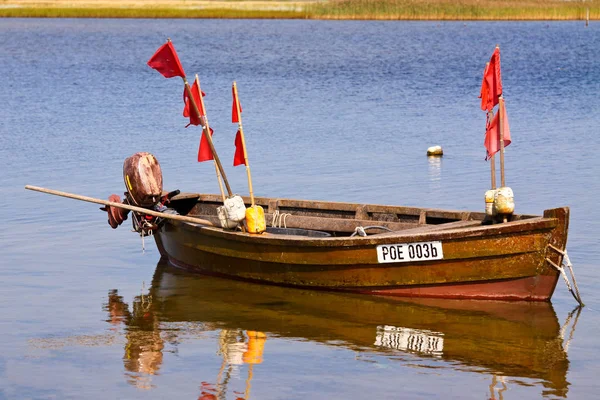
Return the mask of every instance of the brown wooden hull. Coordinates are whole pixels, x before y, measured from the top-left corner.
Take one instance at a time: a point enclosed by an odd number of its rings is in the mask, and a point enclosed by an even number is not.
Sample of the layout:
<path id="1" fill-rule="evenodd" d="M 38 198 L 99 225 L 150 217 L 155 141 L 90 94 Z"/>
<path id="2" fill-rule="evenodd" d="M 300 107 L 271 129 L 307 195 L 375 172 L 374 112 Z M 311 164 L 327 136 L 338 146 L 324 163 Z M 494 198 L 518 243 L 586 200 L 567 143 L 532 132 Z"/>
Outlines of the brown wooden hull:
<path id="1" fill-rule="evenodd" d="M 240 232 L 228 232 L 221 229 L 176 221 L 166 221 L 155 236 L 160 251 L 175 266 L 201 273 L 262 283 L 369 294 L 398 296 L 546 301 L 551 297 L 558 279 L 558 272 L 546 261 L 547 257 L 560 264 L 559 255 L 547 249 L 549 242 L 561 249 L 565 248 L 568 223 L 568 208 L 548 210 L 543 217 L 534 217 L 497 225 L 474 225 L 452 229 L 429 231 L 429 227 L 408 229 L 369 236 L 315 238 L 273 234 L 253 235 Z M 375 246 L 387 244 L 429 242 L 441 241 L 444 259 L 398 263 L 379 263 Z"/>
<path id="2" fill-rule="evenodd" d="M 516 300 L 539 301 L 546 301 L 551 297 L 557 282 L 557 276 L 537 276 L 521 278 L 458 284 L 436 285 L 416 287 L 406 287 L 360 291 L 360 293 L 380 295 L 388 295 L 408 297 L 458 298 L 497 300 Z"/>

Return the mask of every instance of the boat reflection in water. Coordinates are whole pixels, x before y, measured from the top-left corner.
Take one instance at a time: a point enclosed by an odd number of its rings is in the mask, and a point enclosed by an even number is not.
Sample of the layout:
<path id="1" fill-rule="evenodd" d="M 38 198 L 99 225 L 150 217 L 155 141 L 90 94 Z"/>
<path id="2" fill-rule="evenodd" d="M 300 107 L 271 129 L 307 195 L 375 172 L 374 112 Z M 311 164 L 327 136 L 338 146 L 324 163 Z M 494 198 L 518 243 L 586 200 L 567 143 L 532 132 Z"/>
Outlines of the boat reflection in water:
<path id="1" fill-rule="evenodd" d="M 235 392 L 235 396 L 248 398 L 253 365 L 262 363 L 265 343 L 269 337 L 298 338 L 347 348 L 362 354 L 376 354 L 402 360 L 398 355 L 412 353 L 424 360 L 436 358 L 475 372 L 490 374 L 491 382 L 489 388 L 491 399 L 502 398 L 507 381 L 504 377 L 531 378 L 542 382 L 544 396 L 566 397 L 569 384 L 566 379 L 569 364 L 566 352 L 580 309 L 572 311 L 562 329 L 550 302 L 505 302 L 429 299 L 385 298 L 312 291 L 247 283 L 186 273 L 173 268 L 162 261 L 158 264 L 148 294 L 137 296 L 131 311 L 116 290 L 110 292 L 106 309 L 109 313 L 109 322 L 115 326 L 124 324 L 126 339 L 124 365 L 129 382 L 143 388 L 151 388 L 151 376 L 157 373 L 162 365 L 165 342 L 177 345 L 179 334 L 204 336 L 206 332 L 218 332 L 219 352 L 223 362 L 216 373 L 216 384 L 204 382 L 200 385 L 201 398 L 221 398 L 227 391 L 227 383 L 231 374 L 239 365 L 248 364 L 245 393 Z M 173 324 L 184 324 L 181 329 L 173 329 Z M 519 384 L 517 380 L 510 380 L 511 384 Z"/>

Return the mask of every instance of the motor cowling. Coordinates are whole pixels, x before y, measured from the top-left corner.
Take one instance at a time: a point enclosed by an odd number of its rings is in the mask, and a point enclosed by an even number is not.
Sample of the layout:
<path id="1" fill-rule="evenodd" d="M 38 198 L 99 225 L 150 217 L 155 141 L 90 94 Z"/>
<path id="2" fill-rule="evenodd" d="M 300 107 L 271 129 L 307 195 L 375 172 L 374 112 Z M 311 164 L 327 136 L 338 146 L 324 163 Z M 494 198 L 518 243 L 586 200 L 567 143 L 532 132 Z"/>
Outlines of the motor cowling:
<path id="1" fill-rule="evenodd" d="M 126 187 L 130 200 L 140 207 L 152 207 L 158 203 L 161 199 L 163 186 L 162 181 L 162 174 L 160 166 L 157 160 L 152 154 L 145 152 L 138 152 L 125 159 L 123 167 L 123 175 Z"/>

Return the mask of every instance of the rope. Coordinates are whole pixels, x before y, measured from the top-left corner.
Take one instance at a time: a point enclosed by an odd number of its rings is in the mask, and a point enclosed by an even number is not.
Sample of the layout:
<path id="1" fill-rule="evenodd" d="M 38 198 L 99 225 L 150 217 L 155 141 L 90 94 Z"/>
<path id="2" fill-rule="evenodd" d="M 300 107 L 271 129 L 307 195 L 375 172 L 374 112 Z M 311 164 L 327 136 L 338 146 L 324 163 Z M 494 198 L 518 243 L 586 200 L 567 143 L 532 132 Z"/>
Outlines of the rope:
<path id="1" fill-rule="evenodd" d="M 273 214 L 272 223 L 271 222 L 272 227 L 276 227 L 281 228 L 282 222 L 284 228 L 287 228 L 286 220 L 288 216 L 292 215 L 288 213 L 280 213 L 279 210 L 275 210 Z"/>
<path id="2" fill-rule="evenodd" d="M 145 241 L 144 237 L 147 236 L 152 237 L 154 230 L 158 228 L 158 224 L 164 219 L 156 217 L 152 219 L 156 222 L 154 223 L 147 220 L 141 215 L 134 212 L 132 219 L 133 227 L 132 232 L 138 232 L 141 237 L 142 243 L 142 251 L 145 252 Z"/>
<path id="3" fill-rule="evenodd" d="M 272 221 L 271 223 L 272 227 L 276 227 L 277 222 L 279 215 L 279 210 L 275 210 L 273 214 Z"/>
<path id="4" fill-rule="evenodd" d="M 358 234 L 358 235 L 362 237 L 366 237 L 367 235 L 366 230 L 371 229 L 380 229 L 385 230 L 389 232 L 392 232 L 392 230 L 386 227 L 382 226 L 369 226 L 365 227 L 360 226 L 356 227 L 354 233 L 352 233 L 350 237 L 353 237 Z"/>
<path id="5" fill-rule="evenodd" d="M 366 231 L 365 230 L 362 226 L 358 226 L 357 228 L 356 226 L 354 233 L 350 236 L 352 237 L 356 235 L 357 234 L 362 237 L 366 237 L 367 235 Z"/>
<path id="6" fill-rule="evenodd" d="M 584 305 L 581 299 L 581 297 L 576 280 L 574 273 L 573 267 L 571 263 L 568 255 L 566 251 L 565 251 L 563 263 L 565 259 L 566 260 L 566 264 L 569 269 L 571 277 L 573 281 L 573 286 L 574 286 L 578 301 L 582 306 Z"/>
<path id="7" fill-rule="evenodd" d="M 287 228 L 286 219 L 287 217 L 291 215 L 292 214 L 288 214 L 284 213 L 283 215 L 282 213 L 283 221 L 284 228 Z M 280 217 L 280 221 L 281 223 L 281 219 Z"/>
<path id="8" fill-rule="evenodd" d="M 576 300 L 581 306 L 584 306 L 576 281 L 572 264 L 571 263 L 566 250 L 562 250 L 548 243 L 548 247 L 557 252 L 563 256 L 560 266 L 555 263 L 548 258 L 545 260 L 552 266 L 560 272 L 566 284 L 568 289 Z M 575 291 L 573 289 L 564 270 L 563 265 L 565 265 L 569 268 L 570 274 L 572 278 Z"/>
<path id="9" fill-rule="evenodd" d="M 563 343 L 565 353 L 567 353 L 569 349 L 570 343 L 572 341 L 579 316 L 581 313 L 582 308 L 580 304 L 576 308 L 569 313 L 560 331 L 559 336 Z M 574 315 L 575 315 L 574 321 L 571 327 L 570 332 L 568 337 L 565 342 L 565 334 L 570 322 Z"/>

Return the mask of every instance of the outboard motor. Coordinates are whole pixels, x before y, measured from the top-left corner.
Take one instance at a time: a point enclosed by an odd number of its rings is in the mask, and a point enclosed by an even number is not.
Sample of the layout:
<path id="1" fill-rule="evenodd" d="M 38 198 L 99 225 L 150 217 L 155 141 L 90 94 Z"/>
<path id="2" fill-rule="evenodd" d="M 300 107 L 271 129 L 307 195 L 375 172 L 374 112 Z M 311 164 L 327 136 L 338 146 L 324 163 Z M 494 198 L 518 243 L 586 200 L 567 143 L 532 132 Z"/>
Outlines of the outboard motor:
<path id="1" fill-rule="evenodd" d="M 141 207 L 158 211 L 164 211 L 166 208 L 163 203 L 169 200 L 162 198 L 162 174 L 160 166 L 156 158 L 152 154 L 145 152 L 138 152 L 125 159 L 123 167 L 123 177 L 127 191 L 125 202 Z M 156 217 L 151 216 L 138 213 L 133 213 L 132 222 L 133 230 L 139 233 L 142 237 L 150 235 L 158 228 L 158 222 Z"/>
<path id="2" fill-rule="evenodd" d="M 160 202 L 163 188 L 161 168 L 157 160 L 152 154 L 145 152 L 139 152 L 125 159 L 123 169 L 123 176 L 129 200 L 135 205 L 147 208 L 153 208 L 156 204 Z"/>
<path id="3" fill-rule="evenodd" d="M 166 205 L 170 202 L 171 198 L 179 194 L 179 189 L 163 195 L 162 188 L 162 174 L 160 166 L 157 160 L 152 154 L 145 152 L 138 152 L 125 159 L 123 167 L 123 177 L 127 191 L 122 203 L 144 208 L 155 211 L 173 214 L 178 214 L 174 209 L 168 209 Z M 144 248 L 144 237 L 152 235 L 154 231 L 158 229 L 161 219 L 141 212 L 132 212 L 132 219 L 133 231 L 137 232 L 142 238 L 142 247 Z M 108 223 L 114 230 L 127 219 L 128 210 L 116 207 L 106 206 L 100 209 L 108 213 Z M 108 199 L 113 202 L 121 204 L 121 198 L 113 193 Z"/>

